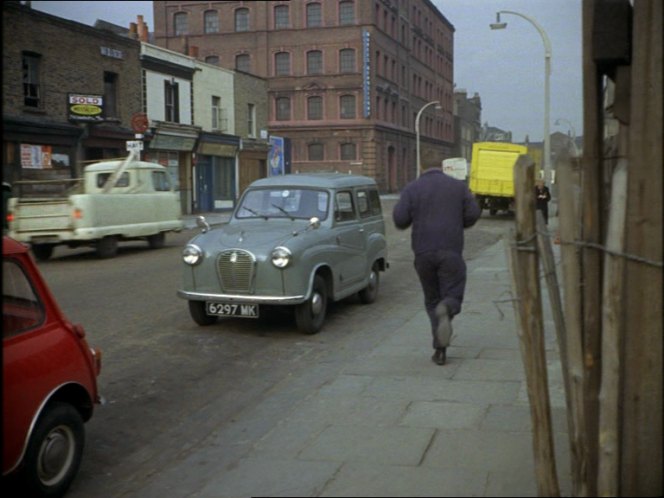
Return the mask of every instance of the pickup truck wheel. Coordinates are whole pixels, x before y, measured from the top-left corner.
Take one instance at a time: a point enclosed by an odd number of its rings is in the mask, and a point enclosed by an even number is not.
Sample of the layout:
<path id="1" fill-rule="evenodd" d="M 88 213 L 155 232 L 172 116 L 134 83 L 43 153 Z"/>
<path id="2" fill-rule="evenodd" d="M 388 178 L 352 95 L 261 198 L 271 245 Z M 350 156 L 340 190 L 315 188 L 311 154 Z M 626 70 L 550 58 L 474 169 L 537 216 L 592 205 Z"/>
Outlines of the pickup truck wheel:
<path id="1" fill-rule="evenodd" d="M 45 261 L 49 259 L 52 255 L 54 248 L 53 244 L 32 244 L 32 250 L 37 260 L 41 261 Z"/>
<path id="2" fill-rule="evenodd" d="M 96 252 L 98 257 L 103 259 L 115 257 L 117 253 L 118 247 L 118 242 L 116 237 L 112 236 L 108 236 L 98 241 L 96 245 Z"/>
<path id="3" fill-rule="evenodd" d="M 58 402 L 48 407 L 40 417 L 28 444 L 19 477 L 21 484 L 26 486 L 27 496 L 62 496 L 69 487 L 76 475 L 80 465 L 85 439 L 84 424 L 81 416 L 74 406 L 68 403 Z"/>
<path id="4" fill-rule="evenodd" d="M 200 326 L 208 326 L 213 324 L 217 322 L 218 316 L 208 315 L 205 308 L 205 303 L 202 301 L 198 301 L 188 300 L 190 314 L 193 320 Z"/>
<path id="5" fill-rule="evenodd" d="M 153 235 L 147 237 L 148 242 L 150 249 L 159 249 L 164 247 L 165 243 L 165 235 L 162 231 L 160 233 Z"/>
<path id="6" fill-rule="evenodd" d="M 378 267 L 375 263 L 372 268 L 367 287 L 359 292 L 359 298 L 363 304 L 369 304 L 374 303 L 376 299 L 378 294 L 380 278 Z"/>
<path id="7" fill-rule="evenodd" d="M 295 313 L 296 323 L 300 331 L 306 334 L 314 334 L 320 331 L 323 325 L 325 319 L 327 307 L 327 286 L 325 280 L 319 275 L 314 276 L 312 294 L 308 300 L 303 303 L 296 306 Z"/>

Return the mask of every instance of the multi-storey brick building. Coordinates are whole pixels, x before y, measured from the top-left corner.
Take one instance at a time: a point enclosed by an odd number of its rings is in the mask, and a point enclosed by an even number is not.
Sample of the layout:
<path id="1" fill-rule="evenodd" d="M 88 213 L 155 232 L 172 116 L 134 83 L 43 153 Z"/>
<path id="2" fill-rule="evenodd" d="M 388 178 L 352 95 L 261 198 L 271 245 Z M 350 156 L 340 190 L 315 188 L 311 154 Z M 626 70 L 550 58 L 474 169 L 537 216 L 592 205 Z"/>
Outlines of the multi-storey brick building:
<path id="1" fill-rule="evenodd" d="M 289 138 L 292 145 L 292 171 L 333 171 L 357 173 L 375 177 L 384 191 L 396 191 L 416 176 L 416 116 L 425 104 L 438 100 L 442 109 L 427 108 L 420 117 L 420 145 L 429 144 L 438 150 L 441 159 L 452 156 L 455 139 L 453 113 L 453 26 L 429 0 L 295 0 L 258 2 L 240 1 L 154 1 L 154 40 L 157 45 L 186 53 L 193 45 L 201 60 L 266 78 L 268 82 L 268 128 L 271 135 Z"/>

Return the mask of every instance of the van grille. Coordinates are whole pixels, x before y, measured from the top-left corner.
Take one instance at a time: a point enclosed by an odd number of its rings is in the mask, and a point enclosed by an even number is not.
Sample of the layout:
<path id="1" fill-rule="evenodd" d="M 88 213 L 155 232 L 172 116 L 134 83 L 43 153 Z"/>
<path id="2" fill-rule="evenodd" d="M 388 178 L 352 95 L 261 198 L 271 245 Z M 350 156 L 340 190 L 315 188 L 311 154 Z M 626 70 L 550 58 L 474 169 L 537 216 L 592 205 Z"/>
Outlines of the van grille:
<path id="1" fill-rule="evenodd" d="M 239 250 L 230 250 L 221 253 L 218 257 L 217 262 L 217 269 L 223 290 L 227 292 L 249 292 L 251 288 L 255 264 L 255 257 L 250 252 Z"/>

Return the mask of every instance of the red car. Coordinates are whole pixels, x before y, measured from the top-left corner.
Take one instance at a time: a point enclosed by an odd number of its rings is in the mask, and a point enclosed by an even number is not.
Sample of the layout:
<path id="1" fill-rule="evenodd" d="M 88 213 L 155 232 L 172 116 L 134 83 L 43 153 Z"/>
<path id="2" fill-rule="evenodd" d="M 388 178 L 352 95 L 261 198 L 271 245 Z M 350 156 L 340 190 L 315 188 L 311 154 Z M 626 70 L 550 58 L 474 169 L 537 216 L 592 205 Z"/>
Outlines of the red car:
<path id="1" fill-rule="evenodd" d="M 47 286 L 26 246 L 4 236 L 2 269 L 3 283 L 3 390 L 3 461 L 2 466 L 3 482 L 19 491 L 21 496 L 63 496 L 76 475 L 81 461 L 85 436 L 84 423 L 91 418 L 95 403 L 101 402 L 96 382 L 101 369 L 101 353 L 89 347 L 82 326 L 70 323 L 59 308 Z"/>

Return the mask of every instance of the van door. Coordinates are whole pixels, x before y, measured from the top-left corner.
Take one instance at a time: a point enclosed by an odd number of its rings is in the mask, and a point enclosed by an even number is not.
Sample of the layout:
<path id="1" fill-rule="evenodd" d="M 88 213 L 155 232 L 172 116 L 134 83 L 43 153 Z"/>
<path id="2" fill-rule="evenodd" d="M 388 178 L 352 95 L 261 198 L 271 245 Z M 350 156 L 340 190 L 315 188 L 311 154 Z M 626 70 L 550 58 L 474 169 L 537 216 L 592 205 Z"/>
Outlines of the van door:
<path id="1" fill-rule="evenodd" d="M 335 285 L 339 284 L 340 290 L 344 289 L 362 280 L 364 276 L 366 265 L 366 239 L 363 226 L 359 223 L 352 190 L 336 192 L 334 202 L 334 229 L 336 242 L 338 250 L 337 268 L 339 268 L 338 280 Z"/>

